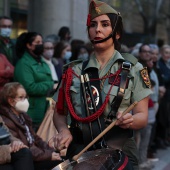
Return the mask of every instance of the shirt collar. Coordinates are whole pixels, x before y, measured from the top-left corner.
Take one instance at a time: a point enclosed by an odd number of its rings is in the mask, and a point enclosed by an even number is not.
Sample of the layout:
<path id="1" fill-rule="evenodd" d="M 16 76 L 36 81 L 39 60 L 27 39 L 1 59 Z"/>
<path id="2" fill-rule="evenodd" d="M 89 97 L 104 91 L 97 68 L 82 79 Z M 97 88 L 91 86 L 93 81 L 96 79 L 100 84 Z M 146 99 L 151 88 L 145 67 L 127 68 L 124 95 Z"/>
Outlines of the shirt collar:
<path id="1" fill-rule="evenodd" d="M 94 54 L 92 55 L 91 55 L 88 63 L 86 67 L 85 66 L 85 70 L 89 68 L 95 68 L 99 69 L 100 67 L 100 65 L 96 58 Z M 111 58 L 108 62 L 107 65 L 109 66 L 110 64 L 110 66 L 114 64 L 116 61 L 121 60 L 125 61 L 125 60 L 120 53 L 116 50 L 115 51 Z"/>

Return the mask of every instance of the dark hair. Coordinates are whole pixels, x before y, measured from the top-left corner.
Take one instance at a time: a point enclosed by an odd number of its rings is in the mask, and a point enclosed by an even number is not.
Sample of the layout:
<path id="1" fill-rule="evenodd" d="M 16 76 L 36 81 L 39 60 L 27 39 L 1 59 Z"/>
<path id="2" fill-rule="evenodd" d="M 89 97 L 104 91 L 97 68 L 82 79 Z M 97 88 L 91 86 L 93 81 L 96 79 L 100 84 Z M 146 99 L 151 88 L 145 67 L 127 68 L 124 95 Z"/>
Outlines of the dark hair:
<path id="1" fill-rule="evenodd" d="M 149 46 L 149 44 L 142 44 L 139 48 L 139 53 L 141 53 L 143 49 L 144 46 Z"/>
<path id="2" fill-rule="evenodd" d="M 108 14 L 106 14 L 109 18 L 111 22 L 112 29 L 114 29 L 113 36 L 112 36 L 114 43 L 115 49 L 119 51 L 120 51 L 121 47 L 121 41 L 123 33 L 123 28 L 122 17 L 118 15 L 110 13 Z M 119 34 L 120 38 L 117 40 L 116 38 L 116 34 Z M 117 24 L 116 22 L 117 20 Z"/>
<path id="3" fill-rule="evenodd" d="M 56 58 L 61 58 L 62 53 L 65 48 L 66 48 L 69 43 L 65 42 L 66 41 L 62 41 L 60 42 L 56 45 L 54 49 L 54 53 L 53 57 Z"/>
<path id="4" fill-rule="evenodd" d="M 89 56 L 93 53 L 94 49 L 92 43 L 90 42 L 88 42 L 84 45 L 86 45 L 87 50 L 89 54 Z"/>
<path id="5" fill-rule="evenodd" d="M 65 40 L 65 37 L 67 33 L 70 34 L 70 30 L 69 27 L 64 26 L 62 27 L 61 27 L 58 33 L 59 38 L 60 36 L 60 41 Z"/>
<path id="6" fill-rule="evenodd" d="M 123 25 L 121 16 L 117 15 L 118 14 L 108 13 L 110 14 L 106 14 L 109 18 L 110 19 L 113 32 L 113 36 L 112 36 L 114 43 L 115 49 L 119 51 L 120 51 L 121 47 L 121 40 L 123 33 Z M 117 41 L 116 37 L 116 34 L 119 34 L 120 36 L 120 37 Z M 87 28 L 89 32 L 89 29 L 90 27 Z"/>
<path id="7" fill-rule="evenodd" d="M 71 44 L 72 56 L 76 55 L 77 51 L 76 53 L 78 47 L 85 44 L 86 43 L 82 40 L 78 39 L 73 39 L 71 42 Z M 70 60 L 72 60 L 72 58 L 71 56 Z M 73 57 L 74 61 L 75 59 L 75 57 Z"/>
<path id="8" fill-rule="evenodd" d="M 5 19 L 11 20 L 12 22 L 12 18 L 7 16 L 0 16 L 0 20 Z"/>
<path id="9" fill-rule="evenodd" d="M 88 53 L 88 51 L 86 45 L 77 45 L 74 49 L 74 51 L 72 51 L 72 58 L 71 56 L 70 61 L 77 60 L 78 59 L 78 55 L 79 55 L 81 49 L 86 49 Z"/>
<path id="10" fill-rule="evenodd" d="M 22 33 L 17 39 L 16 44 L 16 54 L 18 58 L 21 58 L 26 50 L 27 50 L 27 48 L 26 44 L 30 44 L 31 45 L 34 40 L 35 40 L 36 36 L 40 35 L 42 38 L 42 35 L 36 32 L 26 32 Z"/>
<path id="11" fill-rule="evenodd" d="M 16 97 L 18 88 L 24 88 L 20 83 L 16 82 L 12 82 L 10 83 L 6 83 L 3 87 L 0 93 L 1 94 L 0 97 L 0 101 L 1 105 L 6 106 L 10 106 L 8 102 L 8 98 L 14 98 Z"/>

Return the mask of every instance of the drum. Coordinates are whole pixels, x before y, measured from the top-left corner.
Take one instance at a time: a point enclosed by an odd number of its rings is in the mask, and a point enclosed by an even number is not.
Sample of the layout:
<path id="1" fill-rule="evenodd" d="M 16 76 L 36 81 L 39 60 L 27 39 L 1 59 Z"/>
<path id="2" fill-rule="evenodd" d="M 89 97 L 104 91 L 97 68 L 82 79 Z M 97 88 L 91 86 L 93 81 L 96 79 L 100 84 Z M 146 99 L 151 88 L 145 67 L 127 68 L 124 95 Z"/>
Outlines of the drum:
<path id="1" fill-rule="evenodd" d="M 65 161 L 54 168 L 51 170 L 121 170 L 125 169 L 128 170 L 132 169 L 127 167 L 129 167 L 129 163 L 128 158 L 121 150 L 116 150 L 108 148 L 104 148 L 106 149 L 100 149 L 98 150 L 85 152 L 77 161 L 73 161 L 71 162 L 68 160 Z"/>

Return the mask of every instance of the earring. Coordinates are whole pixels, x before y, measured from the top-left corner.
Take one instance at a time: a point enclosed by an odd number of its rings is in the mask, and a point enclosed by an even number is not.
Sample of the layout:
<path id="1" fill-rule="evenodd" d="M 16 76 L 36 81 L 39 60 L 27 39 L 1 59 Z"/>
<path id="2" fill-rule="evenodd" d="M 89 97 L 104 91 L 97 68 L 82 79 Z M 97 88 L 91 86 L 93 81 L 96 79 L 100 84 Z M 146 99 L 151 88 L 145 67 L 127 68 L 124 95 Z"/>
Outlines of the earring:
<path id="1" fill-rule="evenodd" d="M 116 34 L 116 39 L 117 41 L 120 37 L 120 35 L 118 34 Z"/>

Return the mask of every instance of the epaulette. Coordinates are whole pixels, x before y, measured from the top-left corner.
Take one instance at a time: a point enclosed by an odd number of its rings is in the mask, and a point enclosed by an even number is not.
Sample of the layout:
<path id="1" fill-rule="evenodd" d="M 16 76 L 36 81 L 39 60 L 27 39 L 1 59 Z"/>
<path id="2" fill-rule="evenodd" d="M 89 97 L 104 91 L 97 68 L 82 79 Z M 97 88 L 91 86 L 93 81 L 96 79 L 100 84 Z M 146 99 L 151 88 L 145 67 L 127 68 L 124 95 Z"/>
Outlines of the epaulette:
<path id="1" fill-rule="evenodd" d="M 63 72 L 69 68 L 70 67 L 72 67 L 78 64 L 83 62 L 80 58 L 79 60 L 75 60 L 70 62 L 69 63 L 64 65 L 63 68 Z"/>
<path id="2" fill-rule="evenodd" d="M 121 53 L 122 56 L 125 60 L 130 62 L 131 64 L 136 65 L 136 64 L 138 61 L 138 59 L 131 54 L 127 53 Z"/>

